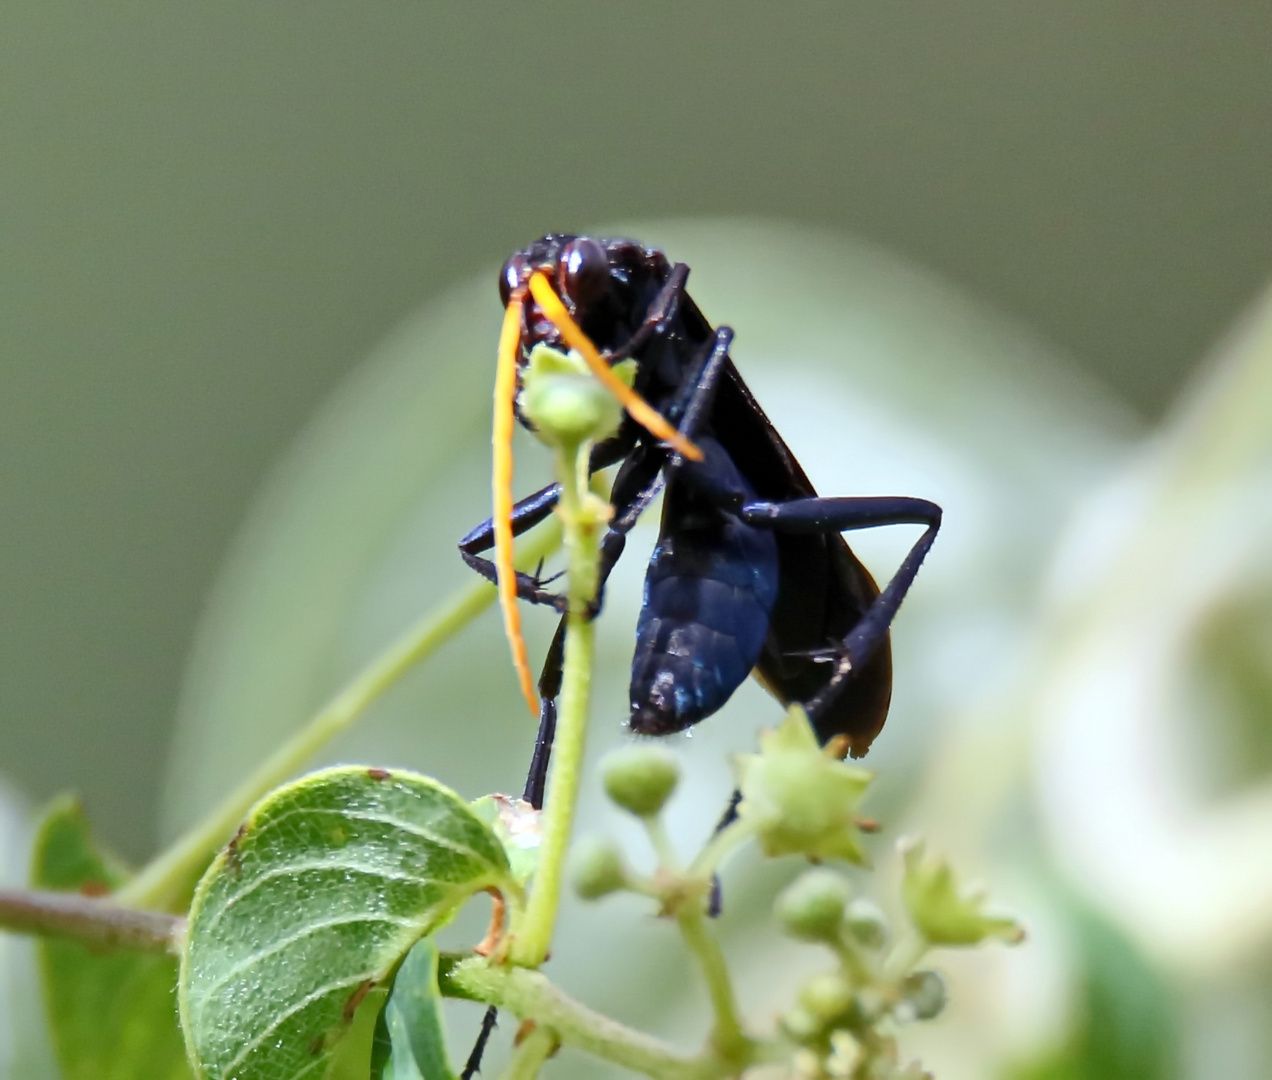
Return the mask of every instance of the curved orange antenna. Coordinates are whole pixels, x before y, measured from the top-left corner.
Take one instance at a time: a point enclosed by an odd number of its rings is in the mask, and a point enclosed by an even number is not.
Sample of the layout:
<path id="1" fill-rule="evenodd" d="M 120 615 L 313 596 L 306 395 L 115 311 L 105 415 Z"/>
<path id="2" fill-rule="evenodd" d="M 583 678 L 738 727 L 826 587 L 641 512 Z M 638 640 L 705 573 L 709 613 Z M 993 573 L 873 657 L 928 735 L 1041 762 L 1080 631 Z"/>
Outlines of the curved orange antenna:
<path id="1" fill-rule="evenodd" d="M 520 686 L 533 717 L 539 715 L 539 702 L 529 666 L 517 599 L 512 523 L 513 495 L 513 466 L 512 439 L 515 422 L 514 409 L 517 369 L 517 354 L 520 342 L 524 290 L 518 290 L 509 298 L 500 337 L 495 384 L 492 433 L 493 455 L 493 474 L 492 478 L 494 549 L 497 586 L 504 624 Z"/>
<path id="2" fill-rule="evenodd" d="M 571 316 L 543 273 L 537 270 L 529 279 L 529 289 L 534 299 L 546 317 L 554 324 L 566 343 L 580 354 L 593 373 L 635 420 L 657 437 L 670 444 L 679 454 L 696 461 L 703 460 L 702 452 L 676 430 L 634 390 L 619 378 Z"/>

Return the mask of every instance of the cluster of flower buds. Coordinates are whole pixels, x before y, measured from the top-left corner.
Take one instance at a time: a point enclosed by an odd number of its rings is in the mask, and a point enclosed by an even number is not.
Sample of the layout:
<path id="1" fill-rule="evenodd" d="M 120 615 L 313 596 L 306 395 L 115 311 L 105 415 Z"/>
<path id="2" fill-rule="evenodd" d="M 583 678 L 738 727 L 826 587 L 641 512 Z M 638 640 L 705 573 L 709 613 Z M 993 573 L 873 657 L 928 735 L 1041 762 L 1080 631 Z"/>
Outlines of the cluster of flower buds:
<path id="1" fill-rule="evenodd" d="M 741 839 L 753 839 L 767 856 L 801 855 L 820 865 L 804 872 L 777 897 L 774 912 L 778 925 L 793 938 L 823 946 L 834 956 L 835 966 L 808 979 L 781 1020 L 780 1037 L 789 1049 L 793 1073 L 805 1080 L 921 1080 L 929 1075 L 916 1063 L 902 1063 L 893 1031 L 898 1023 L 931 1020 L 943 1012 L 947 990 L 941 974 L 921 964 L 932 947 L 971 946 L 993 938 L 1015 943 L 1024 935 L 1014 920 L 984 912 L 984 895 L 961 887 L 948 863 L 928 857 L 920 843 L 902 843 L 904 920 L 895 932 L 880 908 L 868 898 L 856 897 L 845 875 L 820 863 L 831 859 L 865 867 L 864 834 L 874 827 L 857 816 L 872 775 L 821 747 L 802 708 L 793 707 L 778 728 L 761 735 L 759 753 L 739 757 L 734 764 L 741 797 L 736 820 L 714 839 L 686 872 L 673 868 L 660 849 L 660 870 L 650 878 L 634 873 L 612 842 L 581 843 L 575 857 L 575 884 L 580 895 L 591 900 L 622 889 L 658 898 L 667 914 L 685 902 L 700 904 L 719 859 L 710 856 L 714 847 L 730 849 Z M 662 838 L 660 814 L 680 780 L 675 756 L 662 746 L 647 743 L 612 754 L 602 767 L 603 784 L 612 801 L 644 822 L 657 849 Z"/>
<path id="2" fill-rule="evenodd" d="M 780 926 L 793 937 L 827 946 L 839 962 L 834 970 L 817 974 L 800 989 L 797 1002 L 782 1019 L 783 1032 L 799 1047 L 794 1059 L 800 1076 L 815 1078 L 843 1076 L 880 1078 L 924 1074 L 907 1072 L 898 1064 L 896 1043 L 880 1029 L 884 1021 L 930 1020 L 940 1013 L 945 1001 L 944 981 L 931 970 L 903 970 L 896 960 L 904 954 L 902 946 L 884 955 L 892 936 L 883 913 L 869 899 L 853 898 L 845 877 L 824 867 L 804 873 L 779 896 L 774 911 Z"/>
<path id="3" fill-rule="evenodd" d="M 606 793 L 616 805 L 639 818 L 651 829 L 657 829 L 657 818 L 678 785 L 680 770 L 676 758 L 664 747 L 653 744 L 643 744 L 626 748 L 609 756 L 601 767 L 602 777 Z M 653 880 L 642 879 L 629 868 L 622 854 L 612 841 L 586 838 L 577 845 L 573 861 L 573 880 L 576 891 L 583 899 L 595 900 L 614 892 L 626 890 L 655 895 L 659 889 Z M 666 884 L 665 867 L 662 881 Z"/>

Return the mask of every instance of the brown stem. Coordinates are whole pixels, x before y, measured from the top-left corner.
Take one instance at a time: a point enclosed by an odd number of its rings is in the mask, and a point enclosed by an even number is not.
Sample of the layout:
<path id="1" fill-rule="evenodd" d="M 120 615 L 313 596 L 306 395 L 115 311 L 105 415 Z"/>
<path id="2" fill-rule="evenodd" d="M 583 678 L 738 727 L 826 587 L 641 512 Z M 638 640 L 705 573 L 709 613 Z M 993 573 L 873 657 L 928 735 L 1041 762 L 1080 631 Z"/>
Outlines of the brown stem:
<path id="1" fill-rule="evenodd" d="M 183 919 L 169 914 L 126 907 L 104 900 L 68 893 L 0 889 L 0 929 L 21 933 L 72 938 L 101 948 L 125 948 L 162 952 L 175 952 Z"/>

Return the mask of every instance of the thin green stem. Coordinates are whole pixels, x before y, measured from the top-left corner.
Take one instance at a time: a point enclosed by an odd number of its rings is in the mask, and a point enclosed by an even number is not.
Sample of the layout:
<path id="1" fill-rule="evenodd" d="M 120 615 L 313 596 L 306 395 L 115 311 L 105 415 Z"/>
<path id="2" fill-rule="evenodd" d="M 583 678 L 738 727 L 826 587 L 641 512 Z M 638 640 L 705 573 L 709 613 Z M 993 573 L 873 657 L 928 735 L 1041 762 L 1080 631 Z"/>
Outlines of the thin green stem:
<path id="1" fill-rule="evenodd" d="M 0 928 L 19 933 L 71 938 L 98 948 L 126 948 L 146 951 L 175 952 L 183 919 L 160 912 L 141 911 L 106 900 L 86 897 L 72 893 L 16 890 L 0 890 Z"/>
<path id="2" fill-rule="evenodd" d="M 513 963 L 528 967 L 540 967 L 549 953 L 560 898 L 565 861 L 573 826 L 584 755 L 594 655 L 594 631 L 589 608 L 596 594 L 599 572 L 599 535 L 608 507 L 588 491 L 587 457 L 591 445 L 584 443 L 573 455 L 561 454 L 557 465 L 563 488 L 558 512 L 564 528 L 569 580 L 567 591 L 569 605 L 558 716 L 542 822 L 543 830 L 538 862 L 524 916 L 514 927 L 510 957 Z"/>
<path id="3" fill-rule="evenodd" d="M 679 869 L 679 859 L 668 834 L 661 813 L 641 819 L 646 831 L 660 868 L 666 871 L 675 872 Z"/>
<path id="4" fill-rule="evenodd" d="M 895 944 L 882 965 L 882 977 L 885 981 L 894 983 L 898 982 L 917 967 L 933 946 L 920 932 L 914 931 L 905 935 Z"/>
<path id="5" fill-rule="evenodd" d="M 217 849 L 228 840 L 250 809 L 266 793 L 290 778 L 325 744 L 352 725 L 370 705 L 406 673 L 458 633 L 492 603 L 497 593 L 491 584 L 483 581 L 469 585 L 420 619 L 371 662 L 303 727 L 282 745 L 208 815 L 152 861 L 116 895 L 122 904 L 163 909 L 184 903 L 193 883 Z M 517 564 L 522 569 L 532 568 L 559 546 L 562 534 L 554 522 L 534 532 L 518 552 Z"/>
<path id="6" fill-rule="evenodd" d="M 551 1030 L 537 1025 L 522 1040 L 516 1048 L 508 1065 L 501 1075 L 501 1080 L 534 1080 L 543 1065 L 559 1046 L 559 1041 Z"/>
<path id="7" fill-rule="evenodd" d="M 750 823 L 737 817 L 733 822 L 713 835 L 694 860 L 689 871 L 690 876 L 706 879 L 716 872 L 720 864 L 728 854 L 752 837 L 753 831 Z"/>
<path id="8" fill-rule="evenodd" d="M 873 964 L 847 932 L 842 930 L 839 937 L 834 943 L 835 950 L 845 971 L 857 987 L 867 986 L 874 982 L 877 977 Z"/>
<path id="9" fill-rule="evenodd" d="M 709 929 L 703 911 L 696 905 L 686 905 L 677 915 L 677 920 L 684 939 L 700 964 L 707 986 L 715 1018 L 712 1039 L 713 1048 L 728 1061 L 740 1066 L 749 1062 L 752 1048 L 751 1041 L 742 1030 L 731 980 L 718 942 Z"/>
<path id="10" fill-rule="evenodd" d="M 482 959 L 455 960 L 443 956 L 439 971 L 439 987 L 444 995 L 482 1001 L 505 1008 L 522 1019 L 528 1019 L 553 1031 L 564 1045 L 575 1047 L 616 1065 L 661 1080 L 714 1080 L 736 1074 L 732 1065 L 714 1056 L 684 1057 L 659 1040 L 595 1012 L 567 995 L 540 973 L 511 965 L 495 966 Z"/>

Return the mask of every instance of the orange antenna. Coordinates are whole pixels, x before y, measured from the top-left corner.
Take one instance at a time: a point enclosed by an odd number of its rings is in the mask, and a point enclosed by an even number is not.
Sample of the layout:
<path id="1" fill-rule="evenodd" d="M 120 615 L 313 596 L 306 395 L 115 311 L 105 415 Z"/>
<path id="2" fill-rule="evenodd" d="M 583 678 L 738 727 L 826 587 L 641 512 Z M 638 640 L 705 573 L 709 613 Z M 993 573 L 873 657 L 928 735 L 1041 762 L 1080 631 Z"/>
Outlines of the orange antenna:
<path id="1" fill-rule="evenodd" d="M 567 344 L 581 355 L 593 373 L 635 420 L 657 437 L 670 444 L 681 455 L 695 461 L 701 461 L 704 455 L 693 443 L 686 439 L 659 413 L 635 391 L 619 378 L 571 316 L 543 273 L 536 270 L 529 279 L 529 289 L 534 299 L 546 317 L 554 324 Z"/>
<path id="2" fill-rule="evenodd" d="M 519 289 L 509 298 L 500 337 L 495 384 L 492 433 L 493 455 L 493 523 L 497 588 L 505 627 L 521 689 L 532 715 L 538 717 L 539 701 L 529 666 L 518 604 L 512 524 L 513 494 L 513 462 L 512 443 L 518 354 L 525 289 Z"/>

